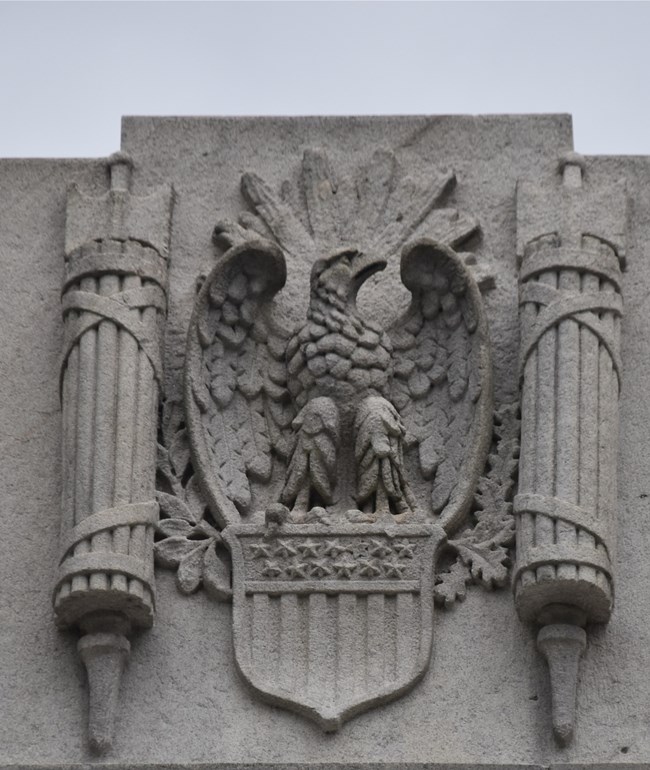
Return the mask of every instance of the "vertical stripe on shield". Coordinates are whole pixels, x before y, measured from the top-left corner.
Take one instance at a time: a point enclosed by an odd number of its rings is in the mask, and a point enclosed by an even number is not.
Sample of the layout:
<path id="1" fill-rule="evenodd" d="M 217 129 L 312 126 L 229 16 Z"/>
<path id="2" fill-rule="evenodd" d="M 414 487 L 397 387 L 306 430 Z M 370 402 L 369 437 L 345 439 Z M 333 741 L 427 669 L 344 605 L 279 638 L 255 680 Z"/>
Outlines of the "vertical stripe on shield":
<path id="1" fill-rule="evenodd" d="M 365 629 L 359 629 L 357 605 L 358 599 L 356 595 L 351 593 L 338 595 L 338 631 L 337 638 L 338 690 L 339 698 L 346 699 L 354 695 L 357 685 L 360 666 L 362 633 Z"/>
<path id="2" fill-rule="evenodd" d="M 382 593 L 370 594 L 367 599 L 367 642 L 366 646 L 367 652 L 367 689 L 372 691 L 381 687 L 384 680 L 384 643 L 385 619 L 384 613 L 385 607 L 385 598 Z"/>
<path id="3" fill-rule="evenodd" d="M 304 646 L 301 636 L 299 597 L 295 594 L 283 594 L 280 599 L 280 633 L 279 682 L 281 689 L 289 691 L 304 687 L 305 670 L 304 655 Z"/>
<path id="4" fill-rule="evenodd" d="M 413 666 L 413 662 L 417 654 L 417 648 L 414 649 L 415 645 L 419 645 L 419 636 L 414 635 L 419 632 L 419 621 L 416 623 L 416 605 L 419 609 L 420 597 L 413 594 L 406 593 L 396 596 L 397 604 L 396 623 L 398 631 L 396 640 L 397 660 L 397 680 L 407 675 Z"/>
<path id="5" fill-rule="evenodd" d="M 335 600 L 322 593 L 313 593 L 309 597 L 308 664 L 307 669 L 307 686 L 310 697 L 317 699 L 322 698 L 324 693 L 335 693 L 335 664 L 337 657 L 335 643 L 336 624 L 335 619 Z"/>
<path id="6" fill-rule="evenodd" d="M 252 633 L 252 664 L 262 675 L 265 680 L 272 681 L 275 671 L 278 651 L 274 632 L 278 624 L 275 617 L 276 613 L 277 600 L 272 600 L 267 594 L 254 594 L 252 610 L 253 615 L 251 627 Z"/>
<path id="7" fill-rule="evenodd" d="M 289 593 L 273 596 L 260 592 L 249 595 L 245 603 L 251 646 L 241 651 L 248 657 L 255 679 L 271 691 L 297 700 L 334 708 L 343 707 L 390 686 L 400 687 L 412 676 L 419 657 L 421 638 L 420 597 L 417 593 L 401 592 L 396 594 L 344 592 L 332 595 L 320 592 L 308 594 Z"/>

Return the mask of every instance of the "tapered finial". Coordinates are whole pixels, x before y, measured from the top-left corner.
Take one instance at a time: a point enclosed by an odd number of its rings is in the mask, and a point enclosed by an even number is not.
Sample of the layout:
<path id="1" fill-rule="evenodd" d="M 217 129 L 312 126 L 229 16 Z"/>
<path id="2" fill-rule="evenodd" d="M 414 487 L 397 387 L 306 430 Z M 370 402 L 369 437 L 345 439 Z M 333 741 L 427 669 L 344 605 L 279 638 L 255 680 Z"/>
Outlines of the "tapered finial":
<path id="1" fill-rule="evenodd" d="M 567 746 L 573 738 L 575 723 L 579 661 L 586 647 L 586 632 L 580 626 L 564 623 L 543 626 L 537 636 L 537 647 L 547 659 L 551 685 L 553 730 L 556 741 L 561 746 Z"/>

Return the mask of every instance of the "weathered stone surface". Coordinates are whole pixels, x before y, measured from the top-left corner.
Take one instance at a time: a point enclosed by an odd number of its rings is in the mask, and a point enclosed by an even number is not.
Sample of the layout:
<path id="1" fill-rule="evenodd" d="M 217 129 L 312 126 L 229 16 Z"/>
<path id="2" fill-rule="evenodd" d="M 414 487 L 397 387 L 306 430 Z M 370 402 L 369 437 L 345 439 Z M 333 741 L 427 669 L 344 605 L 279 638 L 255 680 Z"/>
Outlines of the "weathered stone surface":
<path id="1" fill-rule="evenodd" d="M 65 263 L 62 300 L 64 339 L 60 378 L 62 411 L 62 500 L 61 557 L 53 601 L 58 625 L 64 628 L 79 627 L 83 634 L 77 646 L 87 669 L 89 692 L 89 744 L 98 754 L 110 750 L 122 672 L 131 648 L 127 637 L 132 629 L 152 626 L 155 600 L 153 531 L 159 516 L 155 495 L 156 447 L 159 395 L 162 384 L 162 341 L 167 302 L 167 265 L 171 219 L 172 192 L 169 186 L 143 198 L 130 194 L 132 163 L 128 156 L 118 152 L 107 161 L 111 187 L 102 197 L 86 196 L 73 184 L 67 200 Z"/>
<path id="2" fill-rule="evenodd" d="M 623 375 L 620 354 L 620 331 L 622 311 L 622 267 L 625 263 L 628 200 L 624 183 L 611 181 L 605 189 L 594 187 L 583 158 L 572 152 L 559 160 L 560 179 L 553 194 L 543 194 L 535 183 L 520 181 L 517 193 L 521 318 L 520 369 L 522 381 L 522 418 L 520 472 L 514 507 L 519 522 L 517 536 L 517 563 L 513 579 L 514 600 L 521 618 L 539 623 L 538 646 L 549 662 L 553 695 L 554 731 L 559 744 L 566 745 L 573 736 L 578 660 L 585 648 L 584 624 L 608 622 L 613 604 L 615 524 L 617 516 L 618 399 Z"/>
<path id="3" fill-rule="evenodd" d="M 200 486 L 182 477 L 183 497 L 163 491 L 162 540 L 187 537 L 187 527 L 164 522 L 185 519 L 198 553 L 180 569 L 181 557 L 164 552 L 156 576 L 157 610 L 154 628 L 131 639 L 131 657 L 123 679 L 113 752 L 106 760 L 127 766 L 363 766 L 400 767 L 597 765 L 646 761 L 650 747 L 646 728 L 650 681 L 645 677 L 649 606 L 645 480 L 650 472 L 646 386 L 650 370 L 646 299 L 649 272 L 644 246 L 650 235 L 650 163 L 644 158 L 586 158 L 586 174 L 602 189 L 624 178 L 632 205 L 627 235 L 627 271 L 622 278 L 625 307 L 621 346 L 620 465 L 616 606 L 609 625 L 589 628 L 589 645 L 581 663 L 575 738 L 564 750 L 552 741 L 547 666 L 535 646 L 536 628 L 520 623 L 509 591 L 486 593 L 466 587 L 475 580 L 490 586 L 507 581 L 498 548 L 508 548 L 507 507 L 480 518 L 476 529 L 450 535 L 462 560 L 445 564 L 435 599 L 446 605 L 467 594 L 466 602 L 435 614 L 433 663 L 419 684 L 399 699 L 357 716 L 331 736 L 299 715 L 259 700 L 237 674 L 232 640 L 232 612 L 229 597 L 227 555 L 217 530 L 204 519 Z M 557 157 L 572 149 L 570 119 L 560 116 L 478 118 L 184 119 L 126 118 L 122 146 L 134 162 L 132 189 L 136 196 L 168 183 L 176 192 L 170 249 L 169 311 L 165 347 L 165 383 L 171 436 L 178 433 L 184 359 L 185 339 L 196 294 L 197 277 L 209 275 L 216 255 L 211 240 L 215 222 L 235 221 L 260 198 L 260 179 L 277 192 L 286 179 L 296 187 L 305 150 L 311 180 L 325 176 L 324 155 L 338 174 L 349 177 L 368 165 L 377 148 L 389 176 L 392 156 L 422 190 L 439 180 L 441 208 L 463 211 L 479 228 L 459 249 L 482 290 L 492 344 L 495 407 L 516 403 L 518 391 L 519 319 L 515 191 L 518 180 L 532 180 L 550 197 L 557 184 Z M 5 707 L 0 725 L 0 764 L 74 767 L 88 760 L 85 718 L 87 685 L 73 635 L 54 629 L 50 602 L 57 564 L 60 517 L 60 416 L 58 371 L 63 329 L 60 313 L 67 187 L 74 182 L 86 193 L 101 196 L 107 187 L 104 161 L 1 161 L 0 166 L 0 251 L 5 277 L 0 306 L 5 334 L 2 399 L 5 515 L 0 521 L 3 587 L 0 610 L 5 620 L 0 638 L 0 686 Z M 345 314 L 334 331 L 316 318 L 303 341 L 306 364 L 296 361 L 297 397 L 321 377 L 320 359 L 341 379 L 374 362 L 344 348 L 359 333 L 355 350 L 379 351 L 376 329 L 345 331 Z M 359 310 L 370 323 L 389 328 L 408 305 L 408 293 L 399 276 L 399 260 L 391 256 L 385 272 L 367 281 L 359 293 Z M 503 437 L 476 491 L 483 501 L 507 498 L 517 418 L 502 411 Z M 236 342 L 236 320 L 253 335 L 257 319 L 242 282 L 233 281 L 223 296 L 216 283 L 204 289 L 228 323 L 220 338 L 224 349 Z M 277 319 L 287 327 L 307 318 L 311 261 L 293 259 Z M 434 349 L 398 361 L 411 400 L 439 379 Z M 248 471 L 260 490 L 270 477 L 269 495 L 253 491 L 254 510 L 280 499 L 284 478 L 269 471 L 261 454 Z M 489 569 L 474 577 L 464 571 L 462 553 L 480 551 L 491 532 L 501 537 Z M 453 289 L 439 308 L 429 300 L 422 312 L 427 322 L 445 313 L 451 328 L 457 328 Z M 244 371 L 232 370 L 215 388 L 215 400 L 225 409 Z M 426 450 L 414 495 L 425 494 L 435 475 L 435 459 Z M 168 447 L 176 468 L 186 468 L 187 452 L 180 441 Z M 269 388 L 283 387 L 283 367 L 269 367 Z M 285 528 L 282 509 L 268 505 L 271 523 Z M 331 569 L 318 555 L 305 554 L 313 571 Z M 246 377 L 242 392 L 256 398 L 257 383 Z M 330 233 L 325 211 L 311 229 Z M 404 351 L 420 329 L 404 328 Z M 278 569 L 295 566 L 293 558 L 278 557 Z M 454 171 L 456 183 L 452 190 L 444 170 Z M 323 339 L 341 332 L 331 350 Z M 408 401 L 392 404 L 401 413 Z"/>

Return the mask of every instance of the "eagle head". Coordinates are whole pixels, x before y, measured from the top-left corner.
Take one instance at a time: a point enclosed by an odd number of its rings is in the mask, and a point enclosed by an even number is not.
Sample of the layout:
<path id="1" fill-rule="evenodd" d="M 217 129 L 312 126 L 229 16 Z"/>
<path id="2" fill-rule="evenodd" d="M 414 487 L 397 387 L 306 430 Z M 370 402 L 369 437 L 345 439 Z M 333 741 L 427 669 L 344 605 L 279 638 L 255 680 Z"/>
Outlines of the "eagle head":
<path id="1" fill-rule="evenodd" d="M 336 305 L 355 305 L 358 291 L 366 280 L 375 273 L 385 268 L 387 264 L 385 259 L 367 255 L 354 248 L 346 248 L 335 253 L 329 257 L 317 260 L 313 266 L 311 274 L 311 287 L 312 295 L 329 301 Z"/>

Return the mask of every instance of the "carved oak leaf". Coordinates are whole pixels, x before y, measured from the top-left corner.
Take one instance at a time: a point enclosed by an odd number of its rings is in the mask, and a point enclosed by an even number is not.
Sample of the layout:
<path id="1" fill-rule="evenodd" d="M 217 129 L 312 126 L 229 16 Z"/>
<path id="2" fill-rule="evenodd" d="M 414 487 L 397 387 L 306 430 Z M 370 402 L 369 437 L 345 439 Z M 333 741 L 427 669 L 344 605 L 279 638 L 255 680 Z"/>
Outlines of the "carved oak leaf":
<path id="1" fill-rule="evenodd" d="M 509 558 L 508 547 L 514 543 L 515 525 L 512 507 L 519 450 L 519 431 L 518 404 L 502 406 L 496 413 L 493 431 L 497 441 L 497 449 L 488 456 L 488 473 L 479 479 L 475 496 L 478 509 L 475 513 L 476 525 L 448 543 L 458 556 L 457 561 L 445 572 L 438 575 L 435 591 L 436 600 L 448 607 L 457 599 L 462 600 L 465 594 L 465 586 L 471 583 L 477 583 L 487 590 L 505 585 L 508 577 Z"/>
<path id="2" fill-rule="evenodd" d="M 461 559 L 470 569 L 471 574 L 474 579 L 480 582 L 483 587 L 489 590 L 505 585 L 508 575 L 508 570 L 504 563 L 508 556 L 507 549 L 502 546 L 495 545 L 491 543 L 476 543 L 469 541 L 455 540 L 454 545 Z"/>
<path id="3" fill-rule="evenodd" d="M 475 498 L 481 509 L 476 512 L 477 523 L 473 531 L 473 537 L 478 541 L 488 541 L 498 545 L 508 545 L 512 544 L 515 532 L 515 524 L 512 512 L 512 503 L 508 500 L 510 485 L 507 481 L 503 486 L 493 479 L 483 477 L 480 481 Z M 516 469 L 516 460 L 514 468 Z"/>
<path id="4" fill-rule="evenodd" d="M 466 591 L 467 585 L 471 580 L 471 575 L 466 565 L 462 561 L 458 560 L 451 565 L 450 569 L 438 576 L 438 581 L 434 588 L 434 596 L 437 602 L 443 603 L 446 608 L 450 607 L 455 601 L 464 601 L 466 597 Z"/>

